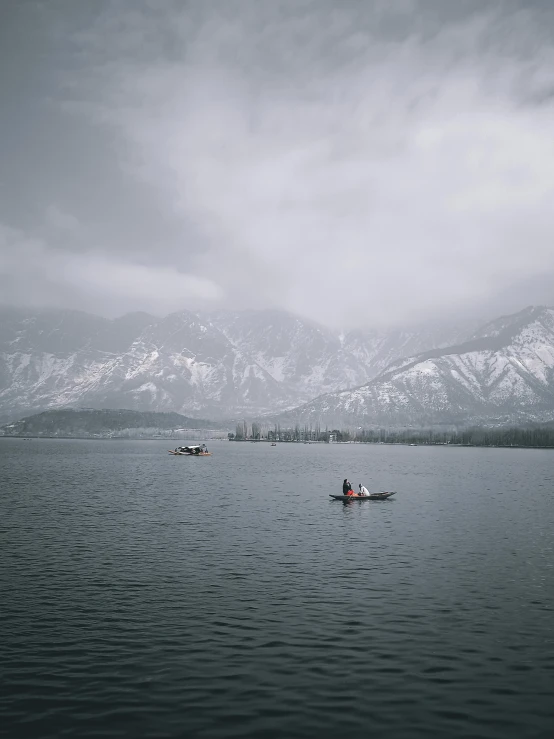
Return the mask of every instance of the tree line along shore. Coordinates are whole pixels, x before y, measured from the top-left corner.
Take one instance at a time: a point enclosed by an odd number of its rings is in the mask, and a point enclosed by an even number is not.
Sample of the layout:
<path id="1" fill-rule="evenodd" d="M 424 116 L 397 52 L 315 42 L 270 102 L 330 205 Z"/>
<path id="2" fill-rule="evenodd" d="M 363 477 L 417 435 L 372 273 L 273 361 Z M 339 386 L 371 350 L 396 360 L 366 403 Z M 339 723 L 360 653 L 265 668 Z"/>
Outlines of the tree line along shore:
<path id="1" fill-rule="evenodd" d="M 248 441 L 322 443 L 363 443 L 384 444 L 554 448 L 554 422 L 521 426 L 483 426 L 435 428 L 323 428 L 318 424 L 282 428 L 278 423 L 270 424 L 259 421 L 238 421 L 233 432 L 229 432 L 232 423 L 195 419 L 171 412 L 143 412 L 124 409 L 76 409 L 66 408 L 42 412 L 0 427 L 0 436 L 72 438 L 124 438 L 204 439 L 223 438 L 232 441 Z"/>
<path id="2" fill-rule="evenodd" d="M 325 430 L 306 428 L 282 429 L 278 427 L 264 431 L 254 422 L 249 429 L 243 421 L 234 433 L 229 433 L 228 438 L 232 441 L 262 441 L 290 443 L 295 442 L 393 444 L 414 445 L 441 445 L 491 447 L 511 447 L 554 448 L 554 427 L 540 426 L 527 428 L 511 427 L 492 428 L 476 427 L 453 431 L 421 430 L 359 429 L 355 431 L 340 429 Z"/>

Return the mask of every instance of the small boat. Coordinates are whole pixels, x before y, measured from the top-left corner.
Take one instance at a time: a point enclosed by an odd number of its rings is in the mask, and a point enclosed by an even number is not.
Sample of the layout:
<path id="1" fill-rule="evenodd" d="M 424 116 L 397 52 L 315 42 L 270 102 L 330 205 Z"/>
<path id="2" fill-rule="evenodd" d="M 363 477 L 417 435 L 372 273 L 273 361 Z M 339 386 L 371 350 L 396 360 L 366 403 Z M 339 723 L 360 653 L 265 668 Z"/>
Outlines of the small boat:
<path id="1" fill-rule="evenodd" d="M 168 450 L 169 453 L 176 456 L 211 456 L 211 453 L 207 451 L 206 445 L 190 445 L 192 446 L 178 447 L 173 450 Z"/>
<path id="2" fill-rule="evenodd" d="M 277 446 L 277 444 L 275 443 L 271 443 L 272 448 L 273 447 Z"/>
<path id="3" fill-rule="evenodd" d="M 385 500 L 394 495 L 396 492 L 374 492 L 376 493 L 371 493 L 367 496 L 361 496 L 356 494 L 347 496 L 343 495 L 330 495 L 330 497 L 336 500 L 348 501 L 353 500 Z"/>

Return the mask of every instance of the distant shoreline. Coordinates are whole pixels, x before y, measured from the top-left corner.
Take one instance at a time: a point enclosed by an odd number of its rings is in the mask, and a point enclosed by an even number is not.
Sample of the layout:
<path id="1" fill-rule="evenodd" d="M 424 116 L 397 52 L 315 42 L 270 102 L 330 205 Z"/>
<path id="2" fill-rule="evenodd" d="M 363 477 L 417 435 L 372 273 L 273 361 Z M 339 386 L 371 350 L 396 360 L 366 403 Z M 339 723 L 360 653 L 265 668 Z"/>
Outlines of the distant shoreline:
<path id="1" fill-rule="evenodd" d="M 229 441 L 241 443 L 269 443 L 291 445 L 322 445 L 337 446 L 360 445 L 387 446 L 428 447 L 471 448 L 504 449 L 523 449 L 554 450 L 554 445 L 549 446 L 527 445 L 476 444 L 464 443 L 425 442 L 417 443 L 379 441 L 381 442 L 367 441 L 329 442 L 317 441 L 275 441 L 264 439 L 234 439 L 228 440 L 224 438 L 204 438 L 203 441 L 218 442 L 224 442 Z M 50 440 L 75 440 L 98 441 L 158 441 L 177 442 L 191 440 L 181 438 L 139 437 L 107 436 L 103 437 L 85 436 L 65 436 L 59 435 L 51 436 L 45 435 L 27 436 L 0 434 L 0 439 L 37 440 L 45 439 Z"/>
<path id="2" fill-rule="evenodd" d="M 509 445 L 495 444 L 448 443 L 442 442 L 421 442 L 417 443 L 386 441 L 347 441 L 335 442 L 313 441 L 299 441 L 295 440 L 285 441 L 276 441 L 264 439 L 259 440 L 249 439 L 229 439 L 233 442 L 244 443 L 265 443 L 286 444 L 304 444 L 309 445 L 320 444 L 318 445 L 326 444 L 330 446 L 360 445 L 391 446 L 428 447 L 454 447 L 477 448 L 525 449 L 554 449 L 554 445 L 547 446 L 531 445 L 519 445 L 513 444 Z"/>
<path id="3" fill-rule="evenodd" d="M 28 436 L 2 434 L 0 439 L 38 440 L 44 439 L 53 440 L 77 440 L 100 441 L 156 441 L 179 442 L 190 441 L 200 437 L 187 437 L 186 439 L 182 437 L 139 437 L 109 436 L 83 436 L 45 435 L 26 435 Z M 213 438 L 203 438 L 203 441 L 227 441 L 227 438 L 215 437 Z"/>

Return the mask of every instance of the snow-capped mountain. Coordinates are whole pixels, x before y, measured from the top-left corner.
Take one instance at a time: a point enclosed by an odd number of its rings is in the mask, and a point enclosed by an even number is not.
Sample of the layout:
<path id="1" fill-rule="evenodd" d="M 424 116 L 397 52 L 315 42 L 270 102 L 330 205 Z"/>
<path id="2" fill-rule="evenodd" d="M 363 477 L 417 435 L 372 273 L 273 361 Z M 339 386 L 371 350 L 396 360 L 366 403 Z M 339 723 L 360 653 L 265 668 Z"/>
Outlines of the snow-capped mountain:
<path id="1" fill-rule="evenodd" d="M 282 311 L 252 311 L 234 312 L 226 311 L 211 315 L 212 324 L 221 330 L 231 343 L 241 351 L 251 357 L 290 392 L 310 399 L 322 393 L 354 387 L 367 382 L 378 374 L 395 359 L 468 339 L 477 326 L 475 321 L 460 322 L 456 325 L 443 325 L 386 330 L 357 330 L 344 333 L 336 332 Z"/>
<path id="2" fill-rule="evenodd" d="M 361 367 L 365 368 L 366 375 L 365 382 L 371 380 L 383 371 L 393 362 L 400 358 L 413 356 L 427 350 L 450 346 L 467 340 L 478 326 L 478 322 L 471 320 L 467 320 L 452 324 L 438 324 L 434 326 L 420 326 L 417 330 L 395 329 L 386 331 L 364 330 L 352 331 L 345 335 L 343 341 L 343 350 L 346 355 L 353 356 Z M 352 387 L 354 383 L 350 382 L 348 387 Z"/>
<path id="3" fill-rule="evenodd" d="M 468 342 L 446 348 L 433 350 L 394 362 L 370 382 L 358 388 L 322 396 L 279 418 L 283 422 L 321 422 L 333 425 L 427 425 L 449 423 L 455 424 L 489 422 L 493 421 L 510 423 L 554 420 L 554 308 L 530 307 L 514 315 L 502 317 L 483 326 Z"/>
<path id="4" fill-rule="evenodd" d="M 2 417 L 18 418 L 24 412 L 64 406 L 82 406 L 102 408 L 127 408 L 137 410 L 186 410 L 196 415 L 201 411 L 218 418 L 231 409 L 245 413 L 282 407 L 292 399 L 269 374 L 233 346 L 220 331 L 194 313 L 184 311 L 159 319 L 143 314 L 132 314 L 113 321 L 73 311 L 46 311 L 39 314 L 19 316 L 11 310 L 0 329 L 0 408 Z"/>
<path id="5" fill-rule="evenodd" d="M 76 311 L 50 310 L 35 312 L 6 308 L 0 310 L 0 420 L 10 421 L 36 411 L 67 406 L 172 411 L 215 419 L 229 416 L 274 413 L 298 405 L 326 392 L 362 385 L 381 371 L 392 359 L 454 342 L 465 330 L 468 336 L 476 326 L 396 331 L 336 333 L 287 313 L 275 311 L 222 312 L 208 315 L 184 310 L 159 319 L 144 313 L 134 313 L 112 320 Z"/>

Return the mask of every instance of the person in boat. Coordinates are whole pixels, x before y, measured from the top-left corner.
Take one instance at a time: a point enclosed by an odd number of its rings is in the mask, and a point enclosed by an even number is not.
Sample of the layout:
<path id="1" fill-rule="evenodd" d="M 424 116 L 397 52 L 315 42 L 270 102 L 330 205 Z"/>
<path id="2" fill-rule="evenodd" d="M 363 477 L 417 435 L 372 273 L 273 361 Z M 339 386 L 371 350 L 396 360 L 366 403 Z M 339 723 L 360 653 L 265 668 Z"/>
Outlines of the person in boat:
<path id="1" fill-rule="evenodd" d="M 359 492 L 358 494 L 363 497 L 368 497 L 370 494 L 368 490 L 361 484 L 359 484 Z"/>
<path id="2" fill-rule="evenodd" d="M 353 495 L 354 493 L 351 484 L 348 480 L 349 479 L 345 479 L 343 482 L 343 495 L 346 496 Z"/>

